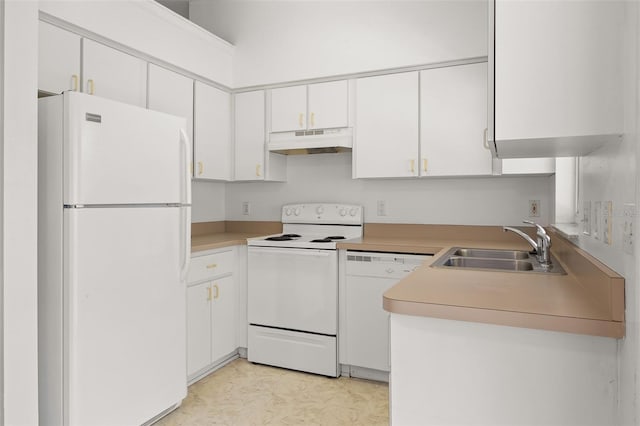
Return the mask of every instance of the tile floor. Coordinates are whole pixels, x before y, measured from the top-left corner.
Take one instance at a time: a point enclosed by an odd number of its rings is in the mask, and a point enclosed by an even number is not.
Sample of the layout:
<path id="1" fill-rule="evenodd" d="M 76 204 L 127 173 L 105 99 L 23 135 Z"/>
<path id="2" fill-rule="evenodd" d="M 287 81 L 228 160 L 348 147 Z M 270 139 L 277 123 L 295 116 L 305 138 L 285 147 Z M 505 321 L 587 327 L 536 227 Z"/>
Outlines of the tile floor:
<path id="1" fill-rule="evenodd" d="M 157 423 L 158 426 L 251 425 L 296 425 L 305 424 L 328 425 L 388 425 L 388 384 L 342 377 L 336 379 L 250 363 L 244 359 L 238 359 L 191 386 L 181 407 Z"/>

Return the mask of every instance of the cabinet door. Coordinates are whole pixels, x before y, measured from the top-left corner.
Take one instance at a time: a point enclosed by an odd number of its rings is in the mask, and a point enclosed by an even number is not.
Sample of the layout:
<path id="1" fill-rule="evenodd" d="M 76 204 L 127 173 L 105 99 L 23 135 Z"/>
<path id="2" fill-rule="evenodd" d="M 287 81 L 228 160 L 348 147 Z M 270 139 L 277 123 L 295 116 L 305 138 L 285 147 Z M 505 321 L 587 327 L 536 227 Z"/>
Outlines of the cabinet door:
<path id="1" fill-rule="evenodd" d="M 83 92 L 131 104 L 146 107 L 146 89 L 147 63 L 140 59 L 88 39 L 82 39 Z"/>
<path id="2" fill-rule="evenodd" d="M 187 287 L 187 375 L 190 376 L 210 364 L 211 360 L 211 302 L 212 296 L 211 283 L 207 282 L 205 283 Z"/>
<path id="3" fill-rule="evenodd" d="M 195 81 L 194 122 L 194 156 L 195 164 L 194 177 L 201 179 L 230 180 L 231 175 L 230 138 L 230 94 L 211 86 Z"/>
<path id="4" fill-rule="evenodd" d="M 254 91 L 252 92 L 239 93 L 235 95 L 235 181 L 250 180 L 264 180 L 265 140 L 265 106 L 264 91 Z"/>
<path id="5" fill-rule="evenodd" d="M 405 177 L 418 175 L 419 119 L 419 103 L 418 72 L 410 72 L 358 79 L 356 83 L 356 132 L 354 160 L 354 177 L 359 178 L 386 177 Z"/>
<path id="6" fill-rule="evenodd" d="M 420 174 L 424 176 L 433 176 L 490 175 L 492 171 L 491 152 L 484 147 L 485 130 L 487 126 L 487 63 L 480 63 L 426 70 L 420 72 L 420 149 L 421 153 Z"/>
<path id="7" fill-rule="evenodd" d="M 306 117 L 307 107 L 307 85 L 274 89 L 271 92 L 271 132 L 277 132 L 292 131 L 306 129 L 307 125 Z"/>
<path id="8" fill-rule="evenodd" d="M 237 309 L 238 299 L 233 276 L 228 276 L 213 281 L 212 286 L 213 297 L 211 322 L 212 326 L 212 361 L 214 362 L 236 350 L 238 346 L 237 343 Z"/>
<path id="9" fill-rule="evenodd" d="M 366 276 L 348 276 L 346 285 L 347 299 L 347 363 L 351 365 L 385 371 L 389 371 L 389 313 L 382 308 L 383 293 L 397 283 L 398 279 L 381 278 Z"/>
<path id="10" fill-rule="evenodd" d="M 339 128 L 348 126 L 348 83 L 345 79 L 341 81 L 313 84 L 308 86 L 308 129 L 314 129 Z"/>
<path id="11" fill-rule="evenodd" d="M 149 64 L 148 77 L 148 108 L 154 110 L 186 118 L 187 120 L 187 132 L 192 144 L 192 154 L 193 152 L 193 80 L 174 72 L 153 64 Z"/>
<path id="12" fill-rule="evenodd" d="M 79 90 L 80 84 L 80 61 L 81 37 L 50 24 L 40 21 L 39 26 L 38 69 L 38 90 L 58 94 L 68 90 Z"/>
<path id="13" fill-rule="evenodd" d="M 495 139 L 502 140 L 597 135 L 621 133 L 623 112 L 622 63 L 625 2 L 575 1 L 515 1 L 497 0 L 495 7 Z"/>

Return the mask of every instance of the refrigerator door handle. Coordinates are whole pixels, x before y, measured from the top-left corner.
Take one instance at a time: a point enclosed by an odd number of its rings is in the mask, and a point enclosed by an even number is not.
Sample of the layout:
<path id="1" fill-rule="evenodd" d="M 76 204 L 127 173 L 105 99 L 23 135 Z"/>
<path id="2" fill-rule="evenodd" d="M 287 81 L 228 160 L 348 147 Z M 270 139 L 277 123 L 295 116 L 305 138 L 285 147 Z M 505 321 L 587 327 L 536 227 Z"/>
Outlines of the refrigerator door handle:
<path id="1" fill-rule="evenodd" d="M 190 207 L 186 206 L 180 207 L 181 235 L 181 242 L 182 248 L 181 252 L 183 257 L 181 261 L 180 277 L 182 282 L 186 281 L 190 264 L 191 232 Z"/>
<path id="2" fill-rule="evenodd" d="M 181 262 L 181 280 L 186 282 L 190 261 L 191 235 L 190 205 L 191 203 L 191 177 L 190 166 L 191 162 L 190 141 L 184 129 L 180 129 L 180 142 L 184 149 L 184 161 L 182 165 L 183 169 L 183 179 L 181 191 L 181 202 L 183 205 L 181 208 L 181 220 L 182 254 L 184 257 Z"/>
<path id="3" fill-rule="evenodd" d="M 191 160 L 190 143 L 189 138 L 184 130 L 185 129 L 180 129 L 180 142 L 184 147 L 184 151 L 183 170 L 183 186 L 181 189 L 181 197 L 182 195 L 181 204 L 191 205 L 191 175 L 190 168 Z"/>

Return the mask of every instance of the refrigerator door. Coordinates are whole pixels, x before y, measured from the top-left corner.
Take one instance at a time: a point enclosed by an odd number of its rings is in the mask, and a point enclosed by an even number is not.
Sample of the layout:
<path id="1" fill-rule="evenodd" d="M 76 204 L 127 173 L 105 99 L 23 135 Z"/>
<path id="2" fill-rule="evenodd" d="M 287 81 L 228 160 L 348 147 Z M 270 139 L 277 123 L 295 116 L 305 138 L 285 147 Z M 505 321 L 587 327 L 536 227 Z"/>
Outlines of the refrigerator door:
<path id="1" fill-rule="evenodd" d="M 185 211 L 179 207 L 138 207 L 134 208 L 64 208 L 64 337 L 65 341 L 64 370 L 66 375 L 65 394 L 65 424 L 71 426 L 110 425 L 139 425 L 181 402 L 186 395 L 186 303 L 185 284 L 180 278 L 181 263 L 185 262 L 181 247 L 180 223 Z"/>
<path id="2" fill-rule="evenodd" d="M 188 193 L 189 166 L 191 155 L 186 133 L 186 119 L 77 92 L 65 92 L 64 97 L 64 192 L 63 196 L 65 205 L 152 204 L 190 204 L 190 197 Z"/>

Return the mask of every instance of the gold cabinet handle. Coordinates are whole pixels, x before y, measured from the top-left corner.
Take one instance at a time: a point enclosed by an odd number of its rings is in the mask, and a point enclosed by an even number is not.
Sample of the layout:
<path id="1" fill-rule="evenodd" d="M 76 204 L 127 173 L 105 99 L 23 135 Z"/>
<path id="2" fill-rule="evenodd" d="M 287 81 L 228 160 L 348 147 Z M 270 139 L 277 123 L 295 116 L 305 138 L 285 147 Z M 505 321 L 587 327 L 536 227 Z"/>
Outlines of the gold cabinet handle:
<path id="1" fill-rule="evenodd" d="M 202 175 L 203 173 L 204 167 L 203 162 L 198 162 L 198 175 Z"/>
<path id="2" fill-rule="evenodd" d="M 78 75 L 74 75 L 76 74 L 72 75 L 72 86 L 73 86 L 72 90 L 74 91 L 78 91 Z"/>
<path id="3" fill-rule="evenodd" d="M 207 289 L 207 301 L 211 301 L 212 299 L 212 290 L 210 286 L 208 286 Z"/>
<path id="4" fill-rule="evenodd" d="M 410 171 L 413 175 L 415 172 L 415 160 L 411 159 L 410 162 Z"/>
<path id="5" fill-rule="evenodd" d="M 257 177 L 260 177 L 261 175 L 261 166 L 262 165 L 258 164 L 256 166 L 256 172 L 255 172 Z"/>
<path id="6" fill-rule="evenodd" d="M 87 85 L 89 89 L 89 94 L 92 95 L 94 94 L 94 81 L 92 79 L 88 79 L 90 80 L 87 80 Z"/>
<path id="7" fill-rule="evenodd" d="M 219 297 L 219 288 L 217 284 L 214 285 L 215 292 L 214 299 L 218 299 Z"/>
<path id="8" fill-rule="evenodd" d="M 313 111 L 310 116 L 311 126 L 312 127 L 316 126 L 315 125 L 315 114 Z"/>
<path id="9" fill-rule="evenodd" d="M 303 119 L 304 115 L 303 113 L 299 113 L 298 121 L 299 123 L 299 127 L 302 128 L 303 126 Z"/>
<path id="10" fill-rule="evenodd" d="M 206 265 L 206 268 L 209 269 L 213 269 L 217 267 L 217 264 L 213 263 L 214 264 L 210 264 Z"/>
<path id="11" fill-rule="evenodd" d="M 426 172 L 427 172 L 427 159 L 425 159 L 427 158 L 423 159 L 423 171 Z"/>
<path id="12" fill-rule="evenodd" d="M 488 128 L 485 128 L 484 131 L 483 144 L 484 148 L 488 150 L 490 149 L 488 141 Z"/>

